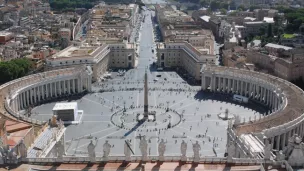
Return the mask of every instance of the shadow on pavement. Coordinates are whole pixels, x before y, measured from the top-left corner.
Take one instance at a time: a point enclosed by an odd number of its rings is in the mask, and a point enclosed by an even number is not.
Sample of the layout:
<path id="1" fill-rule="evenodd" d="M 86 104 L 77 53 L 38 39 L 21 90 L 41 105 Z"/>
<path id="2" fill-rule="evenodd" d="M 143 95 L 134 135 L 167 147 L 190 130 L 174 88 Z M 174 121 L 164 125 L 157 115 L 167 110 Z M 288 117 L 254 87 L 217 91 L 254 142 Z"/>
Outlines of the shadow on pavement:
<path id="1" fill-rule="evenodd" d="M 270 108 L 267 106 L 261 103 L 256 102 L 256 101 L 251 100 L 250 99 L 248 103 L 239 103 L 233 100 L 233 94 L 219 93 L 215 93 L 208 91 L 199 91 L 195 94 L 194 99 L 201 101 L 202 100 L 209 100 L 223 102 L 232 104 L 242 106 L 249 109 L 256 111 L 263 114 L 265 113 L 269 113 L 270 112 Z"/>

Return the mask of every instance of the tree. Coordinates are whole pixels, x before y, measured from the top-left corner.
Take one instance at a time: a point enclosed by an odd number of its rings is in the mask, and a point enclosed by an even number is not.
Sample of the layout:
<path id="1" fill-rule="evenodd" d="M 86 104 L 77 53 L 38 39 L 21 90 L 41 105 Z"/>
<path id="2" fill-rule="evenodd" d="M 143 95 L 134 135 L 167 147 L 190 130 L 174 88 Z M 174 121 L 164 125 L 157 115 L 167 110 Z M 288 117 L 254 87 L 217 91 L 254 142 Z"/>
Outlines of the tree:
<path id="1" fill-rule="evenodd" d="M 244 5 L 241 5 L 236 9 L 240 11 L 245 11 L 246 7 L 245 9 Z"/>
<path id="2" fill-rule="evenodd" d="M 205 6 L 209 5 L 209 2 L 206 0 L 200 0 L 200 2 L 199 2 L 201 6 L 205 7 Z"/>
<path id="3" fill-rule="evenodd" d="M 3 83 L 25 76 L 30 70 L 32 65 L 32 62 L 29 60 L 25 58 L 19 58 L 21 59 L 16 59 L 6 62 L 0 62 L 0 82 Z"/>
<path id="4" fill-rule="evenodd" d="M 267 35 L 269 37 L 273 37 L 273 35 L 272 24 L 268 24 L 268 28 Z"/>
<path id="5" fill-rule="evenodd" d="M 266 28 L 267 27 L 263 26 L 259 29 L 260 33 L 260 36 L 264 36 L 266 33 Z"/>
<path id="6" fill-rule="evenodd" d="M 220 10 L 220 11 L 222 15 L 226 15 L 227 14 L 227 10 L 223 8 L 221 9 Z"/>
<path id="7" fill-rule="evenodd" d="M 218 10 L 220 6 L 219 2 L 218 2 L 214 0 L 213 0 L 210 5 L 211 10 L 214 11 Z"/>
<path id="8" fill-rule="evenodd" d="M 250 6 L 249 9 L 250 12 L 253 12 L 254 10 L 260 8 L 257 6 Z"/>

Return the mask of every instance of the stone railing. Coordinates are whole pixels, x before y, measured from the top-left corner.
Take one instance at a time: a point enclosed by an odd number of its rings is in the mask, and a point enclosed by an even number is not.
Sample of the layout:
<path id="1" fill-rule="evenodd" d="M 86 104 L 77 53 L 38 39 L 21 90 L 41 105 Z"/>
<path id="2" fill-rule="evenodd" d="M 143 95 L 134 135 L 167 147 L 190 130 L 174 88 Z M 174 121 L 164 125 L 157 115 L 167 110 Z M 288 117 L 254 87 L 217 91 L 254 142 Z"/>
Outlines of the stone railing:
<path id="1" fill-rule="evenodd" d="M 91 162 L 89 157 L 75 157 L 65 156 L 61 158 L 27 158 L 22 160 L 23 162 L 28 163 L 41 163 L 39 164 L 46 163 L 87 163 Z M 256 165 L 258 164 L 265 163 L 265 159 L 259 159 L 237 158 L 233 158 L 232 163 L 236 164 L 245 165 Z M 201 157 L 199 161 L 199 163 L 221 164 L 223 164 L 227 163 L 227 159 L 224 157 Z M 94 162 L 92 163 L 109 162 L 121 162 L 125 161 L 125 156 L 110 156 L 106 159 L 102 157 L 96 157 Z M 165 156 L 164 161 L 169 162 L 179 162 L 181 158 L 180 156 Z M 143 161 L 141 156 L 132 156 L 131 158 L 131 162 L 138 162 Z M 149 156 L 147 160 L 144 161 L 148 162 L 154 162 L 159 161 L 157 156 Z M 188 157 L 186 161 L 191 162 L 193 161 L 193 157 Z M 271 163 L 271 160 L 267 162 Z"/>

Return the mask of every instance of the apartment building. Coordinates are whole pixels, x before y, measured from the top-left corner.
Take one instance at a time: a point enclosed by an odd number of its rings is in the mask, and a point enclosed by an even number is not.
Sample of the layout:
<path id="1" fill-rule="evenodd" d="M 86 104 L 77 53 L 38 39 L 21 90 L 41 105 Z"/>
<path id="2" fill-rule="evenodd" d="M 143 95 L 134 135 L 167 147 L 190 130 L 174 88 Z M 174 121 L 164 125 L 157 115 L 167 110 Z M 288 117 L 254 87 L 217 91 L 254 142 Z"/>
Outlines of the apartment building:
<path id="1" fill-rule="evenodd" d="M 134 27 L 138 13 L 139 8 L 137 4 L 121 5 L 113 5 L 99 4 L 92 9 L 90 13 L 90 17 L 88 25 L 89 25 L 87 32 L 87 39 L 93 39 L 97 38 L 101 41 L 113 43 L 114 42 L 122 42 L 127 41 L 130 37 L 131 29 Z"/>
<path id="2" fill-rule="evenodd" d="M 91 67 L 93 71 L 93 81 L 97 81 L 101 75 L 102 75 L 110 68 L 133 68 L 135 65 L 135 53 L 134 49 L 133 44 L 123 43 L 112 43 L 114 44 L 102 43 L 97 41 L 88 43 L 87 41 L 81 42 L 75 41 L 72 45 L 55 54 L 51 57 L 46 59 L 46 70 L 51 70 L 72 67 L 79 65 L 86 65 Z"/>
<path id="3" fill-rule="evenodd" d="M 173 42 L 169 43 L 161 43 L 157 44 L 157 65 L 162 68 L 167 68 L 176 69 L 180 68 L 184 69 L 187 73 L 189 77 L 197 81 L 201 79 L 200 77 L 200 73 L 201 67 L 205 64 L 215 64 L 215 60 L 214 55 L 204 54 L 187 42 Z"/>
<path id="4" fill-rule="evenodd" d="M 279 48 L 281 52 L 276 54 L 279 56 L 274 56 L 270 54 L 274 51 L 272 50 L 268 51 L 269 47 L 267 50 L 267 48 L 265 49 L 252 49 L 248 50 L 247 55 L 247 62 L 249 62 L 259 66 L 260 67 L 267 70 L 272 74 L 279 77 L 290 81 L 293 80 L 300 78 L 304 78 L 304 50 L 302 49 L 289 49 L 285 50 L 281 48 Z"/>

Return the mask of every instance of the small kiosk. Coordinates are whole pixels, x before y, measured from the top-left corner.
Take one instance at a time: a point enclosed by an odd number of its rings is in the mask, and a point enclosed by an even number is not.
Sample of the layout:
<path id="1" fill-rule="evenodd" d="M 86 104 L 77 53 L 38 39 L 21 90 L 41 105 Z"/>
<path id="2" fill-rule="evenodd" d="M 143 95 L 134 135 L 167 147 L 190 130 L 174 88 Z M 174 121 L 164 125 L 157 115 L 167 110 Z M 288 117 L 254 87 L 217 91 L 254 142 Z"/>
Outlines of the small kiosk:
<path id="1" fill-rule="evenodd" d="M 64 122 L 69 121 L 74 121 L 78 120 L 78 109 L 77 102 L 70 102 L 68 103 L 56 103 L 53 109 L 53 115 L 57 115 L 57 119 L 64 121 Z"/>

